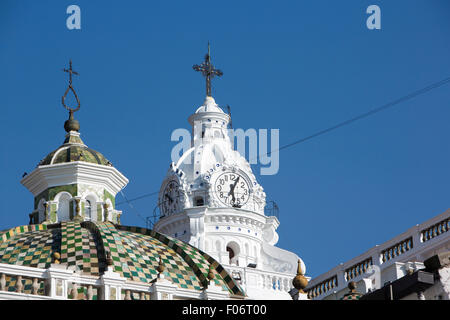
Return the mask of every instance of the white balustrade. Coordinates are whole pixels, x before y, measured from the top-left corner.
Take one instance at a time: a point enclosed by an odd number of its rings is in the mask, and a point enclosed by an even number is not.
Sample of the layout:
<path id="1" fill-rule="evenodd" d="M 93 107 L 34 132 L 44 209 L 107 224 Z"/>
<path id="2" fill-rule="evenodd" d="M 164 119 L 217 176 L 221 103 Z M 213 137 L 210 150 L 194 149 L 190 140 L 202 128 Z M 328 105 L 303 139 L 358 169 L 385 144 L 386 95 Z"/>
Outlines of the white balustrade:
<path id="1" fill-rule="evenodd" d="M 319 276 L 311 280 L 306 289 L 309 297 L 313 299 L 321 299 L 335 292 L 345 289 L 350 281 L 360 281 L 367 275 L 366 272 L 373 265 L 377 266 L 382 270 L 387 268 L 398 262 L 419 261 L 433 254 L 438 250 L 447 246 L 450 241 L 450 209 L 443 213 L 419 225 L 414 226 L 407 231 L 388 241 L 381 245 L 378 245 L 372 248 L 365 253 L 347 262 L 342 264 Z"/>

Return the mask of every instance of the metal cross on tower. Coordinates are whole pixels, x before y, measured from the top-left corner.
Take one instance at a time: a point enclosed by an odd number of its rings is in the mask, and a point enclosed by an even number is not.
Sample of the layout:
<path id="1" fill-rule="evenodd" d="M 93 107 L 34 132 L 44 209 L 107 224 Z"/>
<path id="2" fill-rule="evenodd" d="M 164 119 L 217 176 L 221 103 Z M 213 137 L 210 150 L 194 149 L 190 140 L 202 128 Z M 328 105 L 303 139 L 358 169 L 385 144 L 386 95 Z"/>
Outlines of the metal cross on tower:
<path id="1" fill-rule="evenodd" d="M 79 75 L 76 71 L 73 71 L 72 66 L 72 62 L 70 59 L 69 64 L 69 69 L 65 69 L 64 67 L 63 71 L 66 72 L 70 73 L 69 74 L 69 83 L 71 86 L 72 82 L 72 74 Z"/>
<path id="2" fill-rule="evenodd" d="M 210 49 L 210 45 L 208 41 L 208 52 L 205 56 L 205 61 L 200 65 L 195 65 L 194 64 L 193 69 L 202 73 L 202 74 L 206 79 L 206 95 L 210 97 L 211 97 L 211 79 L 215 76 L 222 76 L 223 72 L 219 69 L 215 69 L 211 62 Z"/>
<path id="3" fill-rule="evenodd" d="M 72 86 L 72 75 L 80 75 L 75 71 L 73 71 L 72 66 L 72 62 L 70 59 L 69 65 L 69 69 L 64 68 L 63 71 L 69 73 L 69 85 L 64 94 L 62 98 L 62 103 L 65 108 L 69 111 L 71 118 L 72 114 L 80 109 L 80 102 L 76 93 Z M 66 105 L 65 100 L 70 89 L 74 95 L 78 105 L 77 106 L 76 108 L 70 108 L 72 107 Z"/>

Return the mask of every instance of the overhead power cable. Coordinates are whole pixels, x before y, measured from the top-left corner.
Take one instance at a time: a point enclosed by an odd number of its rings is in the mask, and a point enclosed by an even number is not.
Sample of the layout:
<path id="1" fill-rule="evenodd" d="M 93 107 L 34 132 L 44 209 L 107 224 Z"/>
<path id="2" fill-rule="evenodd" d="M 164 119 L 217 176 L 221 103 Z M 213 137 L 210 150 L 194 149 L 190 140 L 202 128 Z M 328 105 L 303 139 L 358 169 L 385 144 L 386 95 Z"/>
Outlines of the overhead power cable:
<path id="1" fill-rule="evenodd" d="M 388 109 L 423 94 L 447 84 L 450 83 L 450 77 L 447 78 L 429 85 L 423 88 L 414 91 L 404 96 L 361 114 L 349 119 L 327 128 L 319 131 L 306 137 L 302 138 L 280 147 L 274 151 L 269 152 L 264 155 L 268 155 L 274 152 L 283 150 L 307 141 L 332 131 L 368 117 Z M 159 193 L 159 191 L 154 192 L 137 197 L 130 200 L 127 200 L 123 193 L 122 194 L 129 205 L 130 205 L 130 202 L 155 195 Z M 126 202 L 122 202 L 117 204 L 118 205 L 125 203 Z M 264 156 L 263 154 L 258 157 Z"/>
<path id="2" fill-rule="evenodd" d="M 279 151 L 293 146 L 300 143 L 307 141 L 319 136 L 355 122 L 385 110 L 406 101 L 444 85 L 450 83 L 450 77 L 413 92 L 409 94 L 364 113 L 347 120 L 339 123 L 330 127 L 317 132 L 313 134 L 283 146 L 274 151 Z M 264 155 L 270 154 L 269 152 Z"/>
<path id="3" fill-rule="evenodd" d="M 125 195 L 122 190 L 120 192 L 123 197 L 128 205 L 129 205 L 131 209 L 132 208 L 139 218 L 141 218 L 144 222 L 145 223 L 148 221 L 143 217 L 141 216 L 137 210 L 130 202 Z M 116 206 L 118 205 L 117 203 Z M 138 198 L 140 198 L 139 196 Z"/>

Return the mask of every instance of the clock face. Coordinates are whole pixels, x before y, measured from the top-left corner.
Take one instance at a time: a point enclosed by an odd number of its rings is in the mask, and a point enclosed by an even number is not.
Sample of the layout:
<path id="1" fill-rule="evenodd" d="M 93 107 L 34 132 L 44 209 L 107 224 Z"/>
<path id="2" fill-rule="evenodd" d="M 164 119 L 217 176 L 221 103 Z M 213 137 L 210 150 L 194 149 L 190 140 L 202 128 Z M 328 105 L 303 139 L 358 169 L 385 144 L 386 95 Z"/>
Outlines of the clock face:
<path id="1" fill-rule="evenodd" d="M 162 199 L 160 200 L 161 202 L 161 208 L 164 214 L 171 214 L 177 212 L 179 208 L 180 200 L 180 193 L 179 184 L 175 181 L 170 181 L 166 186 L 163 192 Z"/>
<path id="2" fill-rule="evenodd" d="M 217 198 L 224 204 L 228 206 L 237 207 L 241 207 L 248 201 L 250 194 L 250 189 L 248 184 L 245 178 L 237 173 L 229 172 L 224 172 L 216 179 L 214 187 L 214 191 Z"/>

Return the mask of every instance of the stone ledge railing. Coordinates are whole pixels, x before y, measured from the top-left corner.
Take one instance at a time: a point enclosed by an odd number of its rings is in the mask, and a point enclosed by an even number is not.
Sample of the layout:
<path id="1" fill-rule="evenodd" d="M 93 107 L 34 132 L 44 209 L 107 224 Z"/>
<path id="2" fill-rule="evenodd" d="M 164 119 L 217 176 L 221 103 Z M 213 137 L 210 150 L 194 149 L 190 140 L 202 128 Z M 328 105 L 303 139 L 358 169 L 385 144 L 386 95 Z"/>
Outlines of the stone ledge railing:
<path id="1" fill-rule="evenodd" d="M 444 233 L 449 231 L 450 227 L 450 218 L 447 218 L 429 227 L 422 230 L 421 232 L 421 236 L 420 238 L 421 242 L 425 242 L 430 240 Z"/>
<path id="2" fill-rule="evenodd" d="M 413 242 L 413 237 L 408 237 L 408 238 L 401 241 L 386 249 L 381 251 L 380 258 L 382 262 L 383 263 L 384 263 L 401 255 L 412 249 L 414 247 Z"/>
<path id="3" fill-rule="evenodd" d="M 240 281 L 237 281 L 244 289 L 250 286 L 254 288 L 279 291 L 288 292 L 293 288 L 292 281 L 296 274 L 290 275 L 284 273 L 274 272 L 270 272 L 257 269 L 250 270 L 249 268 L 246 268 L 234 266 L 225 266 L 225 268 L 233 277 L 233 274 L 238 274 L 241 279 Z M 249 275 L 256 275 L 257 279 L 257 283 L 252 284 L 248 282 Z"/>
<path id="4" fill-rule="evenodd" d="M 48 287 L 46 281 L 46 269 L 31 268 L 34 270 L 27 270 L 27 267 L 13 266 L 0 264 L 0 292 L 12 292 L 20 294 L 45 296 L 48 290 Z"/>
<path id="5" fill-rule="evenodd" d="M 121 289 L 121 298 L 124 300 L 150 300 L 151 298 L 151 293 L 152 291 L 150 287 L 146 284 L 127 280 L 123 285 Z"/>
<path id="6" fill-rule="evenodd" d="M 450 209 L 445 212 L 425 222 L 410 229 L 406 232 L 393 239 L 371 249 L 367 253 L 338 266 L 316 278 L 312 279 L 306 290 L 309 298 L 323 298 L 331 293 L 331 291 L 338 291 L 346 288 L 349 281 L 359 281 L 371 266 L 376 265 L 382 269 L 400 260 L 408 252 L 408 257 L 420 251 L 424 250 L 428 246 L 433 246 L 436 242 L 431 240 L 445 239 L 450 238 Z"/>
<path id="7" fill-rule="evenodd" d="M 338 287 L 338 280 L 336 275 L 335 275 L 317 284 L 312 287 L 307 289 L 307 294 L 309 299 L 312 299 L 328 292 L 337 287 Z"/>
<path id="8" fill-rule="evenodd" d="M 67 299 L 80 300 L 99 300 L 102 293 L 102 289 L 103 287 L 99 278 L 93 276 L 85 275 L 74 275 L 68 279 L 67 288 Z"/>
<path id="9" fill-rule="evenodd" d="M 370 257 L 366 259 L 353 265 L 345 270 L 345 281 L 349 281 L 365 273 L 370 266 L 373 265 L 372 257 Z"/>

